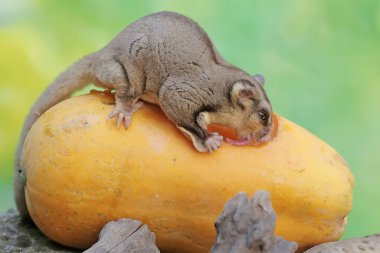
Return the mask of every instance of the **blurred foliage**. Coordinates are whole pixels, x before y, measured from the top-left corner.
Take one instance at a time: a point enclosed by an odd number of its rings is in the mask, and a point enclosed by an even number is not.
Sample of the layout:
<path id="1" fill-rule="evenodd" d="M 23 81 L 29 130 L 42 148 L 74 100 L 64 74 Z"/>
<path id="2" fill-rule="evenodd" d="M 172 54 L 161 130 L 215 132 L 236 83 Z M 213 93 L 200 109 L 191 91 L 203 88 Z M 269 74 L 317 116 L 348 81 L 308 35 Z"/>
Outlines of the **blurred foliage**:
<path id="1" fill-rule="evenodd" d="M 319 0 L 292 0 L 286 1 L 264 0 L 246 0 L 178 1 L 162 0 L 128 1 L 76 0 L 54 1 L 32 0 L 0 0 L 0 192 L 1 196 L 0 211 L 13 206 L 11 181 L 13 156 L 21 126 L 29 108 L 52 79 L 78 58 L 103 46 L 128 24 L 147 14 L 163 10 L 175 11 L 191 17 L 207 31 L 226 60 L 252 73 L 263 73 L 267 80 L 267 90 L 275 111 L 305 127 L 338 150 L 349 163 L 356 179 L 354 205 L 345 237 L 360 236 L 380 231 L 380 214 L 379 187 L 377 181 L 380 177 L 380 137 L 379 132 L 380 116 L 380 1 L 374 0 Z"/>

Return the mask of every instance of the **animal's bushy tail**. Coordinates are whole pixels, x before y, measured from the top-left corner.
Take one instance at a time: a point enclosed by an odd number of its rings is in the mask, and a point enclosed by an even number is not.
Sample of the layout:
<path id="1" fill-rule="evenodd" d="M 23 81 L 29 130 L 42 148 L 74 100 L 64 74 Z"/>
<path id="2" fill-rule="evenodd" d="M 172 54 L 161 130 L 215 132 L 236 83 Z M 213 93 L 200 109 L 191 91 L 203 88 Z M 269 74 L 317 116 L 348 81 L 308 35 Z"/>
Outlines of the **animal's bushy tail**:
<path id="1" fill-rule="evenodd" d="M 93 55 L 89 55 L 76 62 L 56 78 L 53 83 L 51 83 L 38 99 L 31 109 L 24 123 L 22 131 L 16 151 L 14 169 L 13 183 L 15 200 L 17 208 L 21 216 L 24 217 L 28 215 L 28 212 L 25 199 L 24 187 L 26 182 L 21 162 L 21 157 L 23 145 L 26 137 L 33 124 L 38 118 L 42 114 L 51 107 L 70 96 L 75 91 L 93 81 L 92 68 L 93 70 L 92 63 L 94 59 Z"/>

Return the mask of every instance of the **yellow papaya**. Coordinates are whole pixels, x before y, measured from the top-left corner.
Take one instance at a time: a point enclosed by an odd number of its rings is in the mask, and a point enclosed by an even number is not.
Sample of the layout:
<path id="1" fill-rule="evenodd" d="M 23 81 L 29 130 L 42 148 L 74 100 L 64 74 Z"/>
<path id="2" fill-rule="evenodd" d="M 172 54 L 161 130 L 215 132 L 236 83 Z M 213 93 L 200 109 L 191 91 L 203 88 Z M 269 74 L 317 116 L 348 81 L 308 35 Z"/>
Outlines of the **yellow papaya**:
<path id="1" fill-rule="evenodd" d="M 156 235 L 158 247 L 165 252 L 209 252 L 215 238 L 214 222 L 226 202 L 238 192 L 243 191 L 251 195 L 260 188 L 269 191 L 277 217 L 276 235 L 298 243 L 301 249 L 340 238 L 344 231 L 347 217 L 352 205 L 353 177 L 346 163 L 334 149 L 301 127 L 277 115 L 277 133 L 270 142 L 263 145 L 238 147 L 225 143 L 215 152 L 211 154 L 197 152 L 192 145 L 165 116 L 157 106 L 147 104 L 133 115 L 132 123 L 129 129 L 117 129 L 115 122 L 106 120 L 114 105 L 113 97 L 106 93 L 94 92 L 87 95 L 70 98 L 52 107 L 37 120 L 30 131 L 24 144 L 22 163 L 26 173 L 27 182 L 25 190 L 27 204 L 31 217 L 42 232 L 53 240 L 68 246 L 85 249 L 97 241 L 98 233 L 107 222 L 121 218 L 132 218 L 145 222 Z"/>

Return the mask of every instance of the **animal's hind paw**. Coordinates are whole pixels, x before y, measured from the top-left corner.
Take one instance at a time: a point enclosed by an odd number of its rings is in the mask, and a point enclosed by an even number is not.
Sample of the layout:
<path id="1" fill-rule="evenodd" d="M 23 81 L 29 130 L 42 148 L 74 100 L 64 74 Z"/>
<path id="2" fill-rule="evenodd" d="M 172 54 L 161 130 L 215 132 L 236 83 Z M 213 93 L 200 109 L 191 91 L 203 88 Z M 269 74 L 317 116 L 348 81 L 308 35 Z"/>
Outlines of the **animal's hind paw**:
<path id="1" fill-rule="evenodd" d="M 117 118 L 117 127 L 119 128 L 120 126 L 123 122 L 124 120 L 124 125 L 126 129 L 128 128 L 131 122 L 131 118 L 133 113 L 135 112 L 143 106 L 143 102 L 139 102 L 135 104 L 134 104 L 131 109 L 127 108 L 127 109 L 119 107 L 121 106 L 116 106 L 112 112 L 109 115 L 107 120 L 114 118 Z"/>

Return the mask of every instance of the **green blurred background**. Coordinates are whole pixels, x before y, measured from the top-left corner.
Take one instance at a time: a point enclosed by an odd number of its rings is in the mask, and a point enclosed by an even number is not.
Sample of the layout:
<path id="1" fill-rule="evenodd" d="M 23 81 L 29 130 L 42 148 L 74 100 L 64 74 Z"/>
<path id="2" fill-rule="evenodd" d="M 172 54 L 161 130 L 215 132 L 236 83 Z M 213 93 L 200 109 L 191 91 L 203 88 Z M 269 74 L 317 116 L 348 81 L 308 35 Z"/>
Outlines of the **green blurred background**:
<path id="1" fill-rule="evenodd" d="M 0 212 L 14 206 L 11 183 L 13 156 L 21 126 L 29 108 L 52 79 L 78 58 L 103 46 L 128 24 L 149 13 L 165 10 L 175 11 L 189 16 L 198 22 L 208 33 L 225 59 L 253 74 L 262 73 L 267 79 L 266 88 L 275 111 L 306 128 L 338 150 L 350 165 L 356 180 L 354 195 L 354 204 L 345 237 L 362 236 L 380 231 L 380 189 L 379 185 L 380 169 L 380 82 L 380 0 L 346 0 L 295 0 L 285 1 L 269 0 L 251 1 L 245 0 L 225 1 L 221 0 L 205 1 L 138 1 L 68 0 L 62 1 L 0 0 L 0 195 Z"/>

